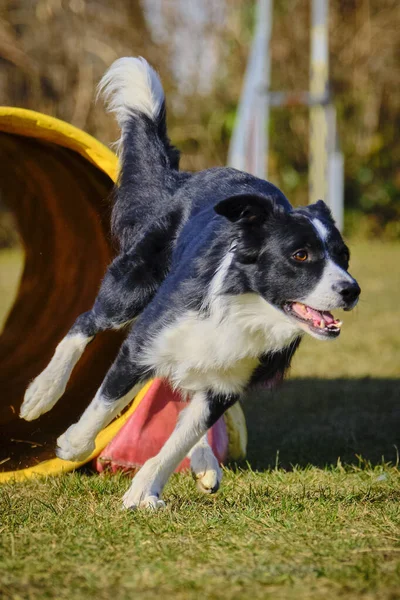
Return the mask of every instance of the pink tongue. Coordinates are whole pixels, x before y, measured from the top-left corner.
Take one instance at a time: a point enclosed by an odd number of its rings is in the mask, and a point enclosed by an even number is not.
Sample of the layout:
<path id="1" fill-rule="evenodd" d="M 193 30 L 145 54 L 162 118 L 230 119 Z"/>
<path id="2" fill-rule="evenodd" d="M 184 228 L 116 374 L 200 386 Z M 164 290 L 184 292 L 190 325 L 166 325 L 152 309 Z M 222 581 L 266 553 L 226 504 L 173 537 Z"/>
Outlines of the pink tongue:
<path id="1" fill-rule="evenodd" d="M 315 324 L 319 325 L 320 322 L 322 317 L 320 312 L 313 309 L 309 307 L 307 307 L 307 318 L 310 314 L 312 317 L 314 325 Z"/>
<path id="2" fill-rule="evenodd" d="M 310 307 L 306 306 L 306 312 L 304 312 L 304 306 L 299 303 L 295 303 L 291 306 L 295 311 L 298 314 L 302 317 L 308 319 L 312 318 L 313 322 L 318 325 L 321 321 L 323 319 L 326 325 L 328 325 L 334 322 L 334 317 L 328 312 L 318 311 Z"/>
<path id="3" fill-rule="evenodd" d="M 308 313 L 312 315 L 313 317 L 314 322 L 320 323 L 321 319 L 323 319 L 324 320 L 326 325 L 330 324 L 334 322 L 334 319 L 332 315 L 328 312 L 320 312 L 313 309 L 309 307 L 307 307 Z"/>
<path id="4" fill-rule="evenodd" d="M 322 314 L 326 324 L 328 325 L 335 322 L 335 319 L 331 313 L 327 312 L 323 312 Z"/>

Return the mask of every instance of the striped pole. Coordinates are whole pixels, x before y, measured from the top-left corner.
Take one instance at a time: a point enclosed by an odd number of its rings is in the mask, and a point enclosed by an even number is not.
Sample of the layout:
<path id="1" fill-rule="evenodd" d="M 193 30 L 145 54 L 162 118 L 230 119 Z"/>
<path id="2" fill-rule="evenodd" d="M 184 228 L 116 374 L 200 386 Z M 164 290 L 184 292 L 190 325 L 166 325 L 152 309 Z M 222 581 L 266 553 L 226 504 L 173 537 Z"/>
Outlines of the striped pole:
<path id="1" fill-rule="evenodd" d="M 270 62 L 269 49 L 272 24 L 272 0 L 258 0 L 256 9 L 255 24 L 255 32 L 248 64 L 245 75 L 245 79 L 229 150 L 228 159 L 228 165 L 246 171 L 264 179 L 267 177 L 268 149 L 269 98 L 265 91 L 269 89 L 270 77 Z"/>
<path id="2" fill-rule="evenodd" d="M 327 199 L 328 191 L 328 129 L 327 108 L 325 104 L 319 104 L 310 106 L 310 158 L 309 181 L 309 203 L 315 202 L 318 198 Z M 329 56 L 328 45 L 328 0 L 312 0 L 311 46 L 310 67 L 310 87 L 311 95 L 317 97 L 326 97 L 329 91 L 328 86 L 328 60 Z"/>

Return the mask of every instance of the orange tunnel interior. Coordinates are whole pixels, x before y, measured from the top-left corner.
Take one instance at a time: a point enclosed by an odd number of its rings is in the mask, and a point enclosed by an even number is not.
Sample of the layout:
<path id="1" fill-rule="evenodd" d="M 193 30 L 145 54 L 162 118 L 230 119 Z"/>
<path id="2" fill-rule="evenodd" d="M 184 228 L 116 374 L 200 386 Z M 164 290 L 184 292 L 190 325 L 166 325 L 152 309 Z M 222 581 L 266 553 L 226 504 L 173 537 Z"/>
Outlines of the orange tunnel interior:
<path id="1" fill-rule="evenodd" d="M 18 414 L 26 386 L 48 363 L 58 343 L 68 330 L 78 315 L 91 307 L 107 265 L 112 258 L 113 252 L 109 229 L 110 198 L 116 167 L 116 159 L 110 151 L 88 135 L 60 121 L 18 109 L 0 109 L 0 197 L 13 211 L 24 248 L 25 262 L 17 296 L 0 337 L 0 471 L 16 470 L 36 465 L 54 455 L 55 439 L 77 418 L 96 391 L 121 342 L 121 335 L 103 333 L 90 345 L 75 370 L 63 400 L 49 413 L 30 423 L 19 419 Z"/>

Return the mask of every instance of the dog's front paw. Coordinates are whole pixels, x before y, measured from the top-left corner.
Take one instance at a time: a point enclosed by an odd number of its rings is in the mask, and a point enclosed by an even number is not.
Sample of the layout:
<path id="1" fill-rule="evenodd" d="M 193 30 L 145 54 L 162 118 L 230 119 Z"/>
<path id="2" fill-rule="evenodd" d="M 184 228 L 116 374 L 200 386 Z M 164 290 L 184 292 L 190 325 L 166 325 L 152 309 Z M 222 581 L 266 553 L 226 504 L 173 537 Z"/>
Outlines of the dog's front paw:
<path id="1" fill-rule="evenodd" d="M 145 509 L 158 510 L 166 507 L 165 502 L 157 497 L 152 495 L 144 497 L 142 500 L 138 501 L 132 498 L 128 491 L 123 498 L 123 505 L 125 509 L 133 510 L 147 508 Z"/>
<path id="2" fill-rule="evenodd" d="M 210 447 L 199 446 L 194 449 L 191 455 L 191 470 L 197 486 L 198 490 L 203 493 L 210 494 L 215 493 L 219 489 L 222 478 L 222 471 L 218 462 Z"/>
<path id="3" fill-rule="evenodd" d="M 156 463 L 155 459 L 149 459 L 135 476 L 130 487 L 123 497 L 123 505 L 125 509 L 149 508 L 153 510 L 157 510 L 165 507 L 165 503 L 159 497 L 162 490 L 162 486 L 156 474 Z"/>
<path id="4" fill-rule="evenodd" d="M 60 459 L 79 462 L 86 460 L 91 455 L 95 448 L 95 443 L 93 439 L 86 438 L 79 434 L 79 428 L 77 424 L 71 426 L 68 430 L 57 439 L 57 443 L 56 454 Z"/>
<path id="5" fill-rule="evenodd" d="M 20 409 L 20 417 L 28 421 L 35 420 L 43 414 L 50 411 L 64 393 L 66 385 L 64 381 L 59 381 L 44 371 L 30 384 L 25 393 L 24 400 Z"/>

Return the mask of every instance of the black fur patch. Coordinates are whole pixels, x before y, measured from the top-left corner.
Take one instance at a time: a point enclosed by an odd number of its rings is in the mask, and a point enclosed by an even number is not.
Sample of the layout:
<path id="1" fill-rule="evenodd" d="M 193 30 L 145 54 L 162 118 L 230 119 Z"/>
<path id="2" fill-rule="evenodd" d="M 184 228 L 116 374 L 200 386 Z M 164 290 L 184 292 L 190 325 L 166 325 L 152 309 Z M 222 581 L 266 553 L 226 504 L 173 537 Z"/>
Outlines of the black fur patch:
<path id="1" fill-rule="evenodd" d="M 229 408 L 234 404 L 240 399 L 240 394 L 231 394 L 227 395 L 221 394 L 217 394 L 209 391 L 207 395 L 207 401 L 210 411 L 206 423 L 208 429 L 213 426 L 216 422 L 226 411 Z"/>
<path id="2" fill-rule="evenodd" d="M 290 367 L 291 361 L 301 342 L 301 338 L 299 337 L 286 348 L 279 352 L 269 353 L 260 357 L 260 365 L 255 370 L 249 383 L 248 388 L 252 388 L 262 386 L 270 386 L 271 384 L 278 383 L 282 380 L 286 372 Z"/>

